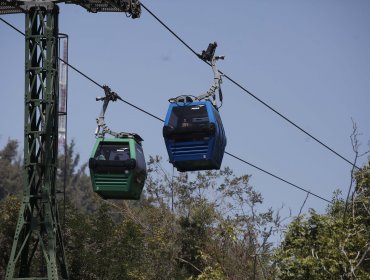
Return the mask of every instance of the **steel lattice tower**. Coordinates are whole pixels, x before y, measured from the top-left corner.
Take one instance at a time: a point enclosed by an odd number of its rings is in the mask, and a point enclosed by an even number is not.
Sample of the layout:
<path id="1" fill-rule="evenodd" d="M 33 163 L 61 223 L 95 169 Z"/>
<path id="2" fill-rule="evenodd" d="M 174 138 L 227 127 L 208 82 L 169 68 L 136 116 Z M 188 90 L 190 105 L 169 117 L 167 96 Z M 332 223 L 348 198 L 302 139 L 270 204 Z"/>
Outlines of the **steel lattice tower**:
<path id="1" fill-rule="evenodd" d="M 25 175 L 24 179 L 23 200 L 17 225 L 10 258 L 6 275 L 6 279 L 12 279 L 16 273 L 21 278 L 31 275 L 42 277 L 46 266 L 47 279 L 58 279 L 58 270 L 63 278 L 68 279 L 67 269 L 56 201 L 56 175 L 58 151 L 58 21 L 58 7 L 51 2 L 45 5 L 33 6 L 26 10 L 25 30 L 25 76 L 24 163 Z"/>

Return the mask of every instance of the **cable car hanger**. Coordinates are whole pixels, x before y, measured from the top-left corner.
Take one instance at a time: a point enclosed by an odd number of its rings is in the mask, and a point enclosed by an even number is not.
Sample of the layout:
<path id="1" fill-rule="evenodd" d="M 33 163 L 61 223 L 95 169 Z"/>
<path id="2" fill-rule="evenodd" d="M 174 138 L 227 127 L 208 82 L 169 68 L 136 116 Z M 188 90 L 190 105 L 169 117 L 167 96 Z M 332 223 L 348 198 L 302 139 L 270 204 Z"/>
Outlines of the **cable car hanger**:
<path id="1" fill-rule="evenodd" d="M 216 65 L 216 61 L 220 59 L 224 60 L 225 56 L 215 56 L 215 51 L 217 46 L 216 42 L 209 44 L 207 49 L 203 50 L 201 54 L 197 54 L 198 57 L 207 63 L 211 65 L 214 75 L 214 79 L 213 83 L 208 91 L 204 94 L 197 96 L 187 95 L 183 95 L 173 98 L 169 99 L 169 103 L 183 103 L 190 102 L 199 101 L 207 99 L 211 101 L 214 107 L 218 110 L 222 105 L 223 97 L 221 87 L 222 80 L 222 76 L 218 70 Z M 221 106 L 217 107 L 216 98 L 216 94 L 214 93 L 218 90 L 219 95 L 219 99 L 221 103 Z"/>
<path id="2" fill-rule="evenodd" d="M 105 97 L 96 97 L 96 101 L 104 101 L 102 109 L 99 116 L 96 120 L 98 125 L 96 129 L 95 134 L 97 138 L 104 138 L 105 134 L 109 134 L 115 137 L 116 138 L 131 138 L 135 139 L 139 143 L 143 141 L 143 140 L 139 135 L 135 133 L 121 132 L 115 132 L 108 128 L 107 123 L 106 125 L 104 116 L 110 101 L 114 102 L 118 99 L 122 101 L 124 100 L 116 93 L 112 91 L 111 90 L 109 86 L 105 85 L 103 85 L 104 93 L 105 93 Z"/>

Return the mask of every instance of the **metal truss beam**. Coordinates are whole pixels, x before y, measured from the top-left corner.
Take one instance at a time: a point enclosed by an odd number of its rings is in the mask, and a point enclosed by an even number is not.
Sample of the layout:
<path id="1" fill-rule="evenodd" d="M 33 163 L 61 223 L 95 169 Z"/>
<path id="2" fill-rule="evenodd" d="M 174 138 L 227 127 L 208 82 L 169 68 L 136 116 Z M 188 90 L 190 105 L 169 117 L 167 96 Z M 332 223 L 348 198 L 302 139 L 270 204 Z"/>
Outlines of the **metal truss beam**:
<path id="1" fill-rule="evenodd" d="M 66 0 L 65 3 L 68 4 L 76 4 L 81 6 L 88 11 L 93 13 L 102 12 L 124 12 L 129 14 L 133 18 L 139 18 L 141 13 L 141 8 L 139 0 Z"/>
<path id="2" fill-rule="evenodd" d="M 23 13 L 24 11 L 25 10 L 20 7 L 21 3 L 17 1 L 7 0 L 1 0 L 0 3 L 0 14 L 6 14 Z"/>
<path id="3" fill-rule="evenodd" d="M 47 7 L 51 7 L 55 4 L 52 4 L 58 2 L 63 2 L 64 1 L 54 0 L 0 0 L 0 14 L 24 13 L 31 7 L 40 6 Z"/>

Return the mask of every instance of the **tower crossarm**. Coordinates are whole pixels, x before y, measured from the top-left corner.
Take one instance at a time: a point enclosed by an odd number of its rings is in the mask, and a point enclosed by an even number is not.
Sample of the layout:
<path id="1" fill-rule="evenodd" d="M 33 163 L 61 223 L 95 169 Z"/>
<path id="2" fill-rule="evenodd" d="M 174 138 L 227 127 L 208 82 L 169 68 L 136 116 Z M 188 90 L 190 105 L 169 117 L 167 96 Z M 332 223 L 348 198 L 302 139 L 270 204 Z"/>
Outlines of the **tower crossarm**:
<path id="1" fill-rule="evenodd" d="M 93 13 L 102 12 L 125 12 L 133 18 L 139 18 L 141 13 L 141 8 L 139 0 L 66 0 L 65 3 L 68 4 L 73 4 L 80 5 L 88 11 Z"/>
<path id="2" fill-rule="evenodd" d="M 29 7 L 49 5 L 53 3 L 60 3 L 73 4 L 78 5 L 84 8 L 88 11 L 93 13 L 102 12 L 123 12 L 134 19 L 135 18 L 139 18 L 141 13 L 141 6 L 139 0 L 46 0 L 48 1 L 42 0 L 0 0 L 0 14 L 5 14 L 24 13 Z"/>
<path id="3" fill-rule="evenodd" d="M 0 14 L 8 14 L 23 13 L 25 12 L 24 8 L 21 6 L 24 4 L 23 1 L 5 0 L 0 0 Z"/>

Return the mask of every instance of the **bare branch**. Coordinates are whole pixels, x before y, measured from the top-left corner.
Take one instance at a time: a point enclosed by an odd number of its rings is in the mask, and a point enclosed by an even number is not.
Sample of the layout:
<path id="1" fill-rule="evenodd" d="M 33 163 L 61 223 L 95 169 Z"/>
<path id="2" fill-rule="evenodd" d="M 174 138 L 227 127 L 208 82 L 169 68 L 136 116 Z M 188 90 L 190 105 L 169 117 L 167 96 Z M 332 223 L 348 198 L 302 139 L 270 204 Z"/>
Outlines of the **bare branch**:
<path id="1" fill-rule="evenodd" d="M 261 260 L 260 256 L 258 255 L 257 254 L 257 259 L 259 263 L 262 270 L 264 280 L 265 279 L 267 279 L 266 273 L 266 269 Z"/>
<path id="2" fill-rule="evenodd" d="M 357 130 L 357 125 L 353 120 L 352 118 L 353 127 L 353 131 L 350 137 L 352 145 L 352 148 L 355 154 L 355 158 L 352 166 L 351 175 L 350 184 L 347 195 L 346 200 L 344 213 L 343 218 L 344 222 L 346 219 L 346 215 L 348 206 L 349 198 L 351 192 L 354 179 L 354 172 L 356 167 L 356 163 L 358 158 L 358 153 L 359 145 L 358 136 L 359 134 Z M 352 203 L 353 201 L 353 194 L 352 196 Z"/>
<path id="3" fill-rule="evenodd" d="M 301 207 L 299 212 L 298 217 L 300 216 L 304 206 L 308 198 L 310 193 L 308 191 L 305 198 L 305 199 Z"/>
<path id="4" fill-rule="evenodd" d="M 358 154 L 358 151 L 360 144 L 358 140 L 358 136 L 361 135 L 358 131 L 356 122 L 351 118 L 353 127 L 353 129 L 352 133 L 350 137 L 353 151 L 357 154 Z"/>
<path id="5" fill-rule="evenodd" d="M 367 260 L 364 258 L 368 255 L 367 254 L 370 250 L 370 245 L 368 242 L 366 245 L 366 248 L 360 259 L 357 263 L 357 264 L 354 269 L 356 269 L 361 265 L 364 260 Z"/>
<path id="6" fill-rule="evenodd" d="M 179 257 L 175 258 L 181 261 L 190 265 L 199 272 L 202 273 L 202 271 L 193 264 L 190 262 L 182 258 Z"/>
<path id="7" fill-rule="evenodd" d="M 329 272 L 325 266 L 321 261 L 320 263 L 320 260 L 317 254 L 314 250 L 315 249 L 311 248 L 311 252 L 312 256 L 318 260 L 320 264 L 320 266 L 324 269 L 322 270 L 326 271 L 328 274 Z"/>

